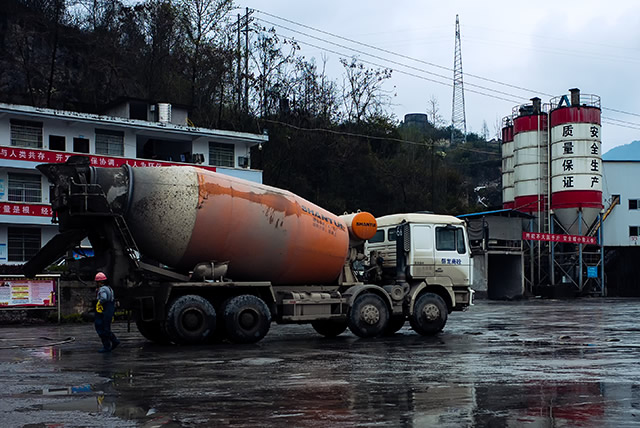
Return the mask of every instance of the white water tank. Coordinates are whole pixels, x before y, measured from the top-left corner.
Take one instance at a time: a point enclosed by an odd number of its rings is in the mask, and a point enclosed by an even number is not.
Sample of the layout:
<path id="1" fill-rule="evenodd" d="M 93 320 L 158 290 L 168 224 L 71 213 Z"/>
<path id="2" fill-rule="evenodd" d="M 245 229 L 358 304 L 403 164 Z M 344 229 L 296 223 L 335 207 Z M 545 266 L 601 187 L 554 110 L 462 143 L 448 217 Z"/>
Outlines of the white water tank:
<path id="1" fill-rule="evenodd" d="M 158 121 L 162 123 L 171 123 L 171 104 L 167 103 L 158 103 Z"/>

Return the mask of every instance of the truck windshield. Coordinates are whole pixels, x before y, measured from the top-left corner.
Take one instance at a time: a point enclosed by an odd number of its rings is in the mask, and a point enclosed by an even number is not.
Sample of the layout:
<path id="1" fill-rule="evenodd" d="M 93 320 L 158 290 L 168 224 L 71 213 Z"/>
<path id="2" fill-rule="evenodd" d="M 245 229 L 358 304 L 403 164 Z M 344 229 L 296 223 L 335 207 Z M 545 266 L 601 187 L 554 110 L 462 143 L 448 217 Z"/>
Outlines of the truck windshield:
<path id="1" fill-rule="evenodd" d="M 370 243 L 379 243 L 384 241 L 385 231 L 383 230 L 378 230 L 374 236 L 367 241 Z"/>
<path id="2" fill-rule="evenodd" d="M 464 254 L 466 250 L 463 228 L 449 227 L 438 227 L 436 230 L 436 249 L 442 251 L 456 251 L 460 254 Z"/>

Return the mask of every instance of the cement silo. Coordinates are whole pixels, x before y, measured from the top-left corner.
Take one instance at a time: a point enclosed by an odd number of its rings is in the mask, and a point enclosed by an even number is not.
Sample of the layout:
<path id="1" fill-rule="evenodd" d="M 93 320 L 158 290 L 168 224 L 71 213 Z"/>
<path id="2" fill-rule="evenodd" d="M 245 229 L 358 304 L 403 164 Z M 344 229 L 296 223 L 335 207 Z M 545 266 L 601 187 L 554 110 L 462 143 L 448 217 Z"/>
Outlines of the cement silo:
<path id="1" fill-rule="evenodd" d="M 503 118 L 502 137 L 502 144 L 501 148 L 502 152 L 502 189 L 503 209 L 513 209 L 515 205 L 514 202 L 514 131 L 513 122 L 510 116 Z"/>
<path id="2" fill-rule="evenodd" d="M 551 208 L 557 221 L 569 235 L 585 234 L 597 218 L 600 211 L 603 207 L 602 200 L 601 116 L 600 99 L 597 95 L 581 95 L 579 89 L 570 89 L 570 97 L 565 95 L 551 99 L 550 123 L 551 129 Z"/>
<path id="3" fill-rule="evenodd" d="M 531 99 L 532 103 L 515 107 L 513 111 L 514 153 L 514 208 L 521 211 L 537 215 L 542 215 L 546 208 L 547 194 L 548 148 L 547 144 L 548 136 L 548 115 L 542 110 L 541 99 L 536 97 Z"/>

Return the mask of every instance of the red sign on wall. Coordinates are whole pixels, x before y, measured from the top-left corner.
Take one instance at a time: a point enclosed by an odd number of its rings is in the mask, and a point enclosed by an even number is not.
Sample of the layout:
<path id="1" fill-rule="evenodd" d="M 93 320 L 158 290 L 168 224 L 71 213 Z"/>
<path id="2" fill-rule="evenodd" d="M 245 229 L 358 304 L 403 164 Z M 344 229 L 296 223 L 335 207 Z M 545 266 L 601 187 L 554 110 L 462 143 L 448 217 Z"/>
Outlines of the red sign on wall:
<path id="1" fill-rule="evenodd" d="M 12 203 L 8 203 L 0 202 L 0 215 L 14 215 L 31 216 L 52 217 L 52 209 L 50 205 L 34 204 Z"/>
<path id="2" fill-rule="evenodd" d="M 553 234 L 547 233 L 523 232 L 522 237 L 523 241 L 524 240 L 546 241 L 555 242 L 596 245 L 597 241 L 596 237 L 576 235 Z"/>
<path id="3" fill-rule="evenodd" d="M 64 163 L 70 156 L 77 155 L 83 155 L 90 158 L 91 166 L 102 167 L 120 167 L 125 164 L 135 167 L 153 167 L 176 166 L 195 166 L 216 172 L 216 167 L 199 164 L 194 164 L 176 163 L 164 161 L 134 159 L 119 157 L 111 157 L 99 155 L 93 155 L 77 153 L 58 152 L 45 150 L 0 146 L 0 159 L 5 159 L 43 163 Z"/>

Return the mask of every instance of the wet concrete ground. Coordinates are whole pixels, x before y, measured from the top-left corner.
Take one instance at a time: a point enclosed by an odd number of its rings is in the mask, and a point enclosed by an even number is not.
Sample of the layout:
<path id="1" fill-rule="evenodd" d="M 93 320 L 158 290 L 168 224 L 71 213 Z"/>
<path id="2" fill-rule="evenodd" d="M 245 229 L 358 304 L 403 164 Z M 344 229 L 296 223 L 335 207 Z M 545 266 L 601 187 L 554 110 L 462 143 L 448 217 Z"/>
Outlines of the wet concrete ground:
<path id="1" fill-rule="evenodd" d="M 126 323 L 116 323 L 115 330 L 123 344 L 111 354 L 98 354 L 99 342 L 91 324 L 54 326 L 0 327 L 0 426 L 89 426 L 283 426 L 308 427 L 347 426 L 412 427 L 505 426 L 564 427 L 638 426 L 640 421 L 640 300 L 589 299 L 572 301 L 480 302 L 466 313 L 453 313 L 444 332 L 434 338 L 419 337 L 406 326 L 392 338 L 363 340 L 349 333 L 332 340 L 319 337 L 310 326 L 273 326 L 268 336 L 258 344 L 245 346 L 223 344 L 204 347 L 157 346 L 145 341 L 134 328 L 128 333 Z"/>

